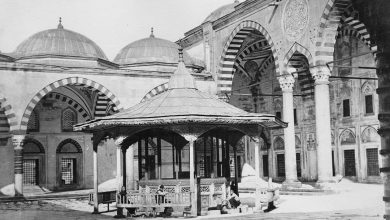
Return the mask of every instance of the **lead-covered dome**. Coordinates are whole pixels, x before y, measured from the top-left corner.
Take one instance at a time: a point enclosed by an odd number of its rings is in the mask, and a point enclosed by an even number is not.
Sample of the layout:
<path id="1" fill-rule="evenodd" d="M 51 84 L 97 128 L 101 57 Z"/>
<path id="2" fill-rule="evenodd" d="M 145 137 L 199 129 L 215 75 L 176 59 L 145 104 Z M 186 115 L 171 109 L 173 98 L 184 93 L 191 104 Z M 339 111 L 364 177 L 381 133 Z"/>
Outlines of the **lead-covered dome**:
<path id="1" fill-rule="evenodd" d="M 177 44 L 168 40 L 163 39 L 155 37 L 152 31 L 150 37 L 138 40 L 129 44 L 122 49 L 120 51 L 115 58 L 113 62 L 114 62 L 122 66 L 136 67 L 147 66 L 153 66 L 166 67 L 170 66 L 176 68 L 179 58 L 178 53 L 180 46 Z M 197 69 L 204 69 L 204 64 L 200 61 L 196 60 L 196 59 L 189 56 L 188 53 L 184 52 L 184 61 L 186 66 Z"/>
<path id="2" fill-rule="evenodd" d="M 220 7 L 214 11 L 207 17 L 206 18 L 203 22 L 204 23 L 208 22 L 212 22 L 219 19 L 220 18 L 226 15 L 231 13 L 235 10 L 235 6 L 239 4 L 239 1 L 237 0 L 235 0 L 234 3 L 233 3 L 226 5 Z"/>
<path id="3" fill-rule="evenodd" d="M 60 22 L 57 29 L 51 29 L 39 32 L 33 35 L 21 43 L 13 53 L 16 57 L 22 59 L 26 59 L 44 57 L 60 57 L 83 58 L 98 58 L 102 59 L 107 60 L 106 56 L 102 50 L 98 45 L 88 38 L 80 34 L 63 28 L 60 20 Z"/>

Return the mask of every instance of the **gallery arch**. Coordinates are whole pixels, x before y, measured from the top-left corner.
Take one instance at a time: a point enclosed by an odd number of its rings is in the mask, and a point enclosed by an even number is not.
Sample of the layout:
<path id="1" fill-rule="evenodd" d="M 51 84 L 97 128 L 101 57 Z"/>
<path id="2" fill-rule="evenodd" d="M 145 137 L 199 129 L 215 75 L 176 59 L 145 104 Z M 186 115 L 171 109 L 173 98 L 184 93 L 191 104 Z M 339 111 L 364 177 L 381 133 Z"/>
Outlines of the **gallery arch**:
<path id="1" fill-rule="evenodd" d="M 45 181 L 46 171 L 45 151 L 43 145 L 38 141 L 34 139 L 28 139 L 24 142 L 23 149 L 23 185 L 44 185 Z"/>

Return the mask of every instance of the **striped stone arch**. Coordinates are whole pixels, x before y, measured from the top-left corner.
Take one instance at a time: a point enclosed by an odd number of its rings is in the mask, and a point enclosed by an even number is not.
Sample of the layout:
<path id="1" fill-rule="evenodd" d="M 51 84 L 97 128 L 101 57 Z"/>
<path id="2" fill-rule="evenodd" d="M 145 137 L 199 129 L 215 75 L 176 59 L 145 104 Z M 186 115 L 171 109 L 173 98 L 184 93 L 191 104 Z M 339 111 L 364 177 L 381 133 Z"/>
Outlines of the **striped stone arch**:
<path id="1" fill-rule="evenodd" d="M 4 123 L 0 123 L 0 127 L 4 126 L 4 129 L 0 129 L 4 131 L 4 132 L 13 131 L 17 130 L 18 126 L 18 121 L 17 123 L 16 115 L 13 110 L 11 105 L 5 97 L 0 93 L 0 117 L 4 117 L 3 120 L 0 120 L 0 122 L 3 121 L 4 119 Z"/>
<path id="2" fill-rule="evenodd" d="M 74 100 L 71 98 L 65 95 L 58 93 L 54 93 L 52 92 L 46 95 L 46 97 L 50 99 L 55 99 L 64 103 L 68 104 L 68 105 L 73 107 L 78 113 L 80 113 L 85 120 L 89 120 L 91 119 L 90 114 L 88 114 L 86 110 Z"/>
<path id="3" fill-rule="evenodd" d="M 33 110 L 37 104 L 44 96 L 48 94 L 55 89 L 62 86 L 71 85 L 76 85 L 85 86 L 94 90 L 97 90 L 106 95 L 106 97 L 110 99 L 115 105 L 118 111 L 122 109 L 120 102 L 114 94 L 102 85 L 92 80 L 86 78 L 80 77 L 68 77 L 70 78 L 65 78 L 54 82 L 48 85 L 39 91 L 31 100 L 28 104 L 24 112 L 23 116 L 21 120 L 20 129 L 22 131 L 26 131 L 29 118 Z"/>
<path id="4" fill-rule="evenodd" d="M 376 58 L 377 46 L 374 44 L 370 42 L 372 41 L 367 41 L 365 37 L 359 33 L 356 29 L 348 29 L 340 28 L 337 35 L 337 38 L 341 38 L 345 36 L 352 37 L 354 37 L 360 40 L 370 48 L 370 49 L 373 53 L 374 58 Z"/>
<path id="5" fill-rule="evenodd" d="M 262 27 L 259 23 L 252 21 L 249 20 L 239 23 L 233 31 L 228 38 L 224 47 L 222 51 L 218 73 L 218 93 L 225 93 L 230 92 L 232 88 L 234 65 L 234 61 L 239 52 L 239 50 L 246 37 L 254 30 L 258 31 L 264 36 L 268 43 L 271 48 L 272 54 L 274 58 L 276 69 L 277 75 L 279 72 L 279 68 L 278 59 L 274 43 L 271 38 L 271 37 L 264 27 Z"/>
<path id="6" fill-rule="evenodd" d="M 234 62 L 233 72 L 231 73 L 235 74 L 238 71 L 245 71 L 242 65 L 243 61 L 247 56 L 248 55 L 257 50 L 263 48 L 267 47 L 268 44 L 266 40 L 265 39 L 261 41 L 258 41 L 247 46 L 241 51 L 239 51 L 237 55 L 238 55 L 236 62 Z M 273 57 L 274 56 L 270 55 L 266 58 L 266 59 L 270 60 L 268 58 Z"/>
<path id="7" fill-rule="evenodd" d="M 370 48 L 376 51 L 376 46 L 371 45 L 371 40 L 367 30 L 364 24 L 358 19 L 358 15 L 353 8 L 351 4 L 351 0 L 329 0 L 324 10 L 320 20 L 319 29 L 317 38 L 316 42 L 315 59 L 315 65 L 324 65 L 328 62 L 333 61 L 334 46 L 335 46 L 337 34 L 340 27 L 343 23 L 349 25 L 353 28 L 357 30 L 363 37 L 364 35 L 365 42 L 370 42 Z"/>
<path id="8" fill-rule="evenodd" d="M 294 68 L 299 71 L 298 78 L 298 83 L 299 83 L 302 95 L 314 95 L 314 80 L 310 74 L 309 67 L 314 66 L 313 58 L 310 52 L 304 47 L 298 43 L 294 43 L 294 44 L 287 53 L 284 58 L 283 63 L 283 69 L 285 72 L 289 68 Z M 287 72 L 284 73 L 287 74 Z"/>
<path id="9" fill-rule="evenodd" d="M 297 52 L 299 53 L 306 57 L 309 66 L 314 66 L 313 58 L 311 54 L 306 48 L 301 45 L 297 43 L 294 43 L 294 44 L 287 53 L 284 58 L 283 63 L 284 70 L 286 71 L 288 67 L 292 65 L 290 62 L 292 57 L 295 55 L 293 54 Z"/>
<path id="10" fill-rule="evenodd" d="M 151 90 L 142 98 L 141 102 L 143 102 L 151 98 L 168 90 L 168 82 L 164 83 L 156 87 Z"/>

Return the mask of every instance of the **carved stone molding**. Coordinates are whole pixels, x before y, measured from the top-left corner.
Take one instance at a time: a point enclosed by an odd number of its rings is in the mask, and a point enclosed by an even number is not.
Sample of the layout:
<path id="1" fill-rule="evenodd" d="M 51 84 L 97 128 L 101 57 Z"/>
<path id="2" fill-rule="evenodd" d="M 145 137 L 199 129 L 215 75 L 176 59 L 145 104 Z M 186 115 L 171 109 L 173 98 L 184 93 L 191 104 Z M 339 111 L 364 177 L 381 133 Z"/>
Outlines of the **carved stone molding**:
<path id="1" fill-rule="evenodd" d="M 329 84 L 329 78 L 331 74 L 329 68 L 328 68 L 325 66 L 318 66 L 310 69 L 310 71 L 315 81 L 316 86 L 317 85 L 324 84 Z"/>
<path id="2" fill-rule="evenodd" d="M 283 13 L 283 23 L 282 23 L 285 35 L 286 35 L 288 41 L 296 41 L 300 39 L 306 31 L 309 21 L 309 10 L 307 0 L 289 0 L 286 4 Z"/>
<path id="3" fill-rule="evenodd" d="M 292 92 L 293 90 L 295 80 L 293 76 L 289 75 L 285 75 L 278 77 L 279 83 L 281 88 L 283 92 Z"/>

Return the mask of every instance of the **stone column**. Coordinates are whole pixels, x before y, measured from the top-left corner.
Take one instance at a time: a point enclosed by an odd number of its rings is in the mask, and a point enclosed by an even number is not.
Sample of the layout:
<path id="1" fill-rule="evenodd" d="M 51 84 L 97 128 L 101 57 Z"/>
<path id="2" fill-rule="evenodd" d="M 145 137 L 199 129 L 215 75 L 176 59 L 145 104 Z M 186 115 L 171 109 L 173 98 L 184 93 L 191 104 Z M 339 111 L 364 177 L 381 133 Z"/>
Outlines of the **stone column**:
<path id="1" fill-rule="evenodd" d="M 127 181 L 128 184 L 127 185 L 129 190 L 133 190 L 135 189 L 134 186 L 135 186 L 134 181 L 134 145 L 130 145 L 127 150 L 126 154 L 127 160 L 126 167 L 127 167 L 126 171 Z"/>
<path id="2" fill-rule="evenodd" d="M 126 137 L 117 137 L 119 138 L 115 139 L 115 144 L 117 148 L 116 151 L 116 157 L 117 161 L 116 168 L 117 176 L 116 174 L 117 188 L 117 192 L 119 193 L 121 189 L 122 185 L 121 178 L 122 175 L 121 170 L 121 147 L 123 142 L 125 138 Z"/>
<path id="3" fill-rule="evenodd" d="M 390 1 L 386 0 L 372 0 L 362 3 L 366 9 L 367 7 L 368 18 L 365 22 L 373 40 L 377 45 L 377 62 L 376 62 L 378 81 L 378 87 L 377 92 L 379 100 L 379 111 L 378 118 L 380 122 L 380 128 L 378 131 L 381 137 L 381 148 L 380 153 L 382 156 L 382 166 L 380 169 L 384 184 L 384 193 L 383 200 L 385 204 L 385 213 L 384 218 L 390 220 L 390 40 L 390 13 L 388 12 L 390 7 Z"/>
<path id="4" fill-rule="evenodd" d="M 198 199 L 197 192 L 197 188 L 195 178 L 195 154 L 194 143 L 197 138 L 196 136 L 190 135 L 185 135 L 184 137 L 188 142 L 189 140 L 189 145 L 190 173 L 190 182 L 191 202 L 191 215 L 193 216 L 197 216 L 197 208 L 198 210 L 197 203 L 197 197 Z"/>
<path id="5" fill-rule="evenodd" d="M 317 186 L 321 188 L 327 187 L 327 183 L 330 183 L 332 179 L 332 160 L 331 137 L 330 105 L 329 88 L 329 81 L 330 71 L 325 65 L 320 67 L 316 67 L 311 69 L 311 73 L 315 81 L 315 106 L 316 128 L 317 156 L 317 171 L 318 175 Z"/>
<path id="6" fill-rule="evenodd" d="M 94 186 L 93 194 L 94 202 L 94 210 L 92 214 L 97 214 L 99 213 L 98 206 L 98 154 L 97 156 L 98 148 L 98 142 L 93 141 L 93 168 Z"/>
<path id="7" fill-rule="evenodd" d="M 301 183 L 298 181 L 297 176 L 296 153 L 295 144 L 294 111 L 293 100 L 293 93 L 294 81 L 295 83 L 294 77 L 290 74 L 282 76 L 278 78 L 283 94 L 283 121 L 287 122 L 288 126 L 284 130 L 285 154 L 285 165 L 286 179 L 282 186 L 286 187 L 301 187 Z"/>
<path id="8" fill-rule="evenodd" d="M 253 139 L 255 143 L 255 147 L 254 151 L 255 157 L 255 166 L 256 176 L 258 177 L 260 173 L 260 158 L 259 154 L 260 146 L 260 138 L 258 137 L 254 137 Z"/>
<path id="9" fill-rule="evenodd" d="M 22 196 L 23 196 L 23 144 L 25 137 L 25 135 L 13 135 L 12 138 L 12 142 L 14 146 L 14 183 L 15 197 Z"/>

